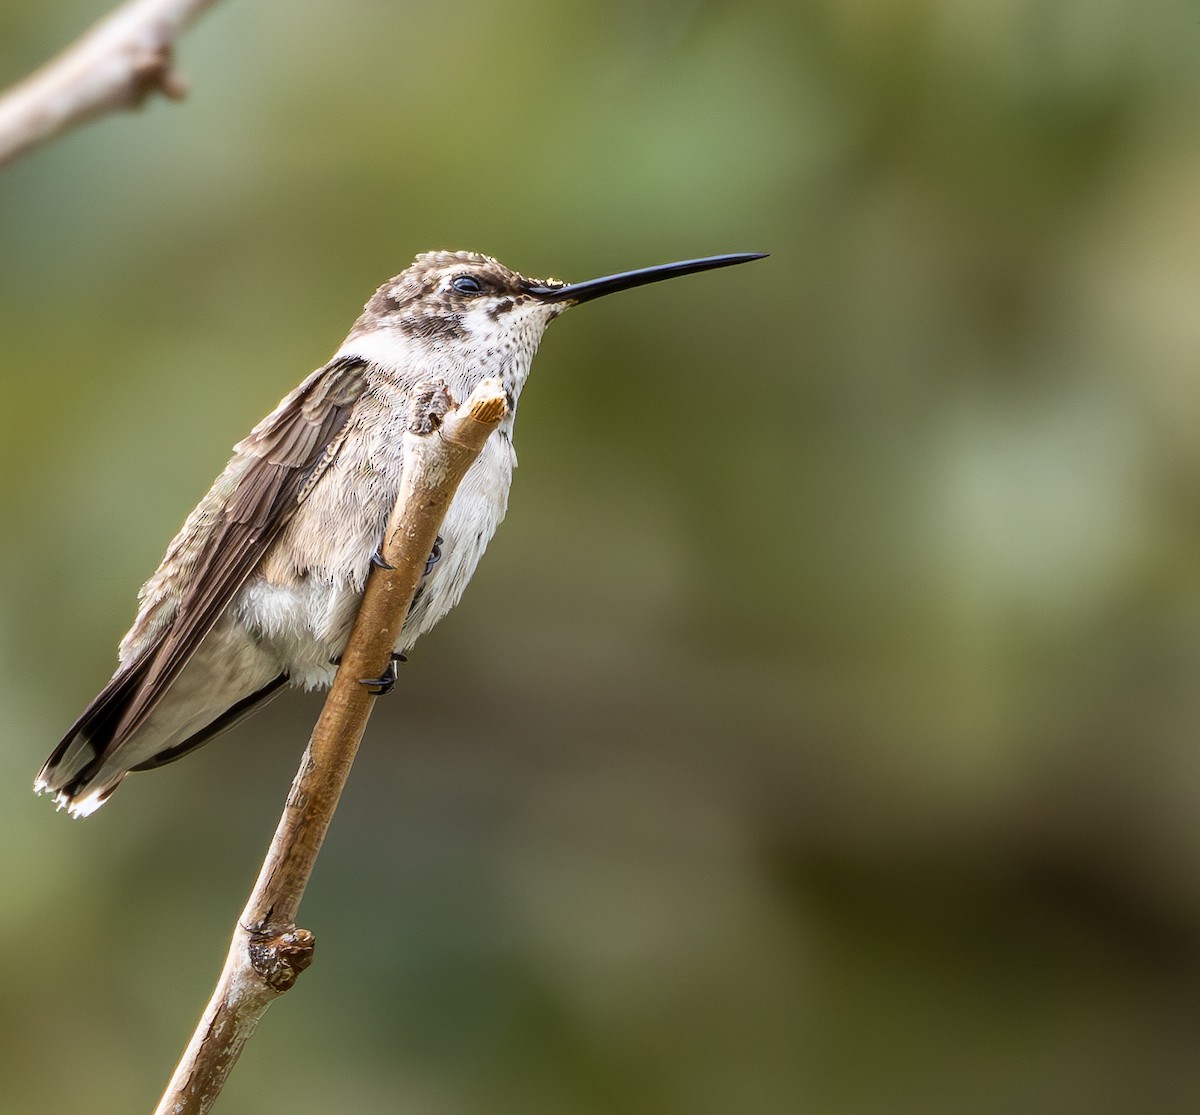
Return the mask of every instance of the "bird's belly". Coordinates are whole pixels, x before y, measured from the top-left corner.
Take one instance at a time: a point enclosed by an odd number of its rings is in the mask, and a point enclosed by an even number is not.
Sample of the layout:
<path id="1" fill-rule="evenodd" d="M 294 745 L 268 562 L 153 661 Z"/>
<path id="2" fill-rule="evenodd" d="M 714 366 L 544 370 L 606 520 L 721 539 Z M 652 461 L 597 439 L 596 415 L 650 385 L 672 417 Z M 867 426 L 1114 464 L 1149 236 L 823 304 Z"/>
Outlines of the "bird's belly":
<path id="1" fill-rule="evenodd" d="M 335 661 L 344 648 L 361 594 L 361 585 L 347 579 L 335 581 L 311 574 L 296 578 L 288 584 L 274 584 L 262 577 L 251 578 L 240 594 L 236 605 L 242 622 L 263 649 L 274 657 L 293 685 L 307 689 L 330 685 L 336 669 Z"/>
<path id="2" fill-rule="evenodd" d="M 458 603 L 484 552 L 505 514 L 513 464 L 510 442 L 493 434 L 480 458 L 467 473 L 440 527 L 441 557 L 419 588 L 419 594 L 405 623 L 397 649 L 408 650 L 420 635 L 429 630 Z"/>
<path id="3" fill-rule="evenodd" d="M 347 640 L 370 568 L 370 559 L 381 543 L 396 494 L 358 502 L 340 500 L 341 507 L 326 506 L 319 490 L 291 523 L 272 553 L 242 589 L 235 605 L 242 621 L 255 638 L 276 657 L 294 685 L 312 689 L 330 684 Z M 466 475 L 447 512 L 441 530 L 440 558 L 423 581 L 395 649 L 405 652 L 457 603 L 505 512 L 512 465 L 510 443 L 494 436 Z"/>

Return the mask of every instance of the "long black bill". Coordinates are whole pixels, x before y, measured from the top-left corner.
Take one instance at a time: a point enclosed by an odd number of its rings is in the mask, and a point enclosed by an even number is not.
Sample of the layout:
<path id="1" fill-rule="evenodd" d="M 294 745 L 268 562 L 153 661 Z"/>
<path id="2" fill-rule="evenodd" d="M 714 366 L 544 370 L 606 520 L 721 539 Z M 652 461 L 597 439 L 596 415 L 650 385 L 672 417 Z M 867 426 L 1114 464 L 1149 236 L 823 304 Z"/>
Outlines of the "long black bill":
<path id="1" fill-rule="evenodd" d="M 579 283 L 558 286 L 530 285 L 528 293 L 547 301 L 580 303 L 619 291 L 700 271 L 730 266 L 767 257 L 767 253 L 737 253 L 664 264 L 616 274 Z"/>

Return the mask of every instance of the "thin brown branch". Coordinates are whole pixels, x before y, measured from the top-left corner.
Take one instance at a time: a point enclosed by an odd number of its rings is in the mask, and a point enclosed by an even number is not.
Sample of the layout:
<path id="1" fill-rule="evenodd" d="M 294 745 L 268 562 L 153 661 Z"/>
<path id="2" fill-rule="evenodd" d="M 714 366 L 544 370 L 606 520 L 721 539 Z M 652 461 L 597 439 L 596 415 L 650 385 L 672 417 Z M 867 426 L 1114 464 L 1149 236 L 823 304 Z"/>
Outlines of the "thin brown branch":
<path id="1" fill-rule="evenodd" d="M 186 88 L 171 68 L 173 47 L 181 32 L 217 0 L 130 0 L 101 20 L 59 55 L 0 96 L 0 166 L 88 120 L 115 111 L 138 107 L 151 92 L 159 91 L 171 99 L 182 99 Z"/>
<path id="2" fill-rule="evenodd" d="M 295 925 L 297 910 L 371 712 L 375 697 L 358 679 L 383 675 L 447 508 L 465 472 L 507 411 L 503 386 L 492 378 L 480 384 L 464 404 L 447 412 L 453 401 L 439 383 L 418 394 L 410 414 L 410 432 L 405 435 L 403 484 L 381 552 L 393 569 L 373 569 L 337 675 L 309 742 L 254 889 L 234 931 L 230 949 L 215 991 L 156 1111 L 156 1115 L 200 1115 L 210 1110 L 244 1045 L 269 1005 L 292 985 L 312 958 L 314 936 Z"/>

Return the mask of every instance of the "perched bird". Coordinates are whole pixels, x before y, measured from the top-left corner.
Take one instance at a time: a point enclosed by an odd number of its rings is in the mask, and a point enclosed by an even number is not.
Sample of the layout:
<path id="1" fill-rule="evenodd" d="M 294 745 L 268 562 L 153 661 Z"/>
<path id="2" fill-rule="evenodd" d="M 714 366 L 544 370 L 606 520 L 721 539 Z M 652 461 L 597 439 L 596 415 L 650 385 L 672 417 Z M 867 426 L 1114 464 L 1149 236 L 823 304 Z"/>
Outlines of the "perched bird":
<path id="1" fill-rule="evenodd" d="M 331 683 L 401 483 L 403 435 L 410 398 L 418 385 L 439 380 L 461 400 L 486 376 L 502 379 L 510 412 L 468 471 L 445 516 L 440 538 L 395 650 L 401 655 L 458 602 L 505 511 L 514 465 L 512 429 L 516 404 L 544 330 L 566 308 L 609 293 L 672 277 L 761 258 L 758 254 L 726 255 L 663 265 L 571 285 L 525 277 L 486 256 L 467 252 L 430 252 L 378 289 L 331 360 L 308 377 L 239 443 L 229 463 L 172 541 L 158 569 L 140 591 L 137 619 L 120 644 L 118 671 L 65 734 L 34 782 L 77 818 L 95 812 L 130 771 L 151 769 L 180 758 L 255 711 L 288 685 L 310 689 Z"/>

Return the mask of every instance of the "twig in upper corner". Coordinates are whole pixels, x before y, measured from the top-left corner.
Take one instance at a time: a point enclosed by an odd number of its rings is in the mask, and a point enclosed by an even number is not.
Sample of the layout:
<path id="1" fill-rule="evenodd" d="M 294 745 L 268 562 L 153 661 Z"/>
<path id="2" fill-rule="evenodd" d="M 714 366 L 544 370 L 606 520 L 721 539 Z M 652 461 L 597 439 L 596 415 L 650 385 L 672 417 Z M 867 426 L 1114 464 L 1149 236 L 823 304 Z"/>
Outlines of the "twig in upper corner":
<path id="1" fill-rule="evenodd" d="M 184 29 L 217 0 L 130 0 L 106 16 L 55 58 L 0 96 L 0 167 L 84 122 L 117 110 L 137 108 L 154 91 L 178 101 L 186 94 L 186 86 L 172 69 L 173 45 Z"/>

